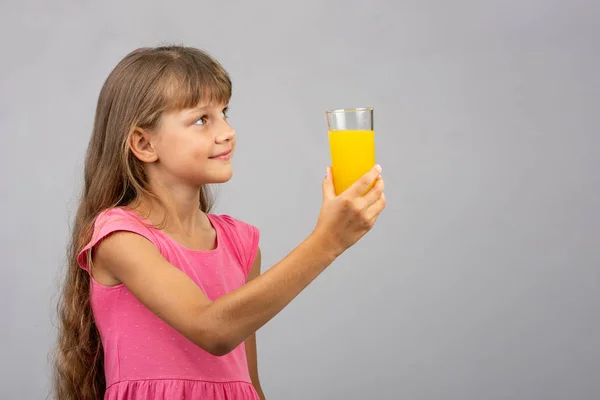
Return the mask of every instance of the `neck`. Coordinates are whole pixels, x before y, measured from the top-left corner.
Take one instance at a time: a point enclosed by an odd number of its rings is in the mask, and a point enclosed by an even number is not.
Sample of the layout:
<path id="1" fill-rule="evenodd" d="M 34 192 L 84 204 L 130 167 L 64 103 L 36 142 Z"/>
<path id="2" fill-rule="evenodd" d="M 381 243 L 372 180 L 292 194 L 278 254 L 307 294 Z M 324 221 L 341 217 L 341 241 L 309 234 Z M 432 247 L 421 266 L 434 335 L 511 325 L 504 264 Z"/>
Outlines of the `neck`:
<path id="1" fill-rule="evenodd" d="M 201 211 L 199 203 L 200 197 L 200 188 L 178 185 L 166 185 L 157 183 L 149 185 L 151 190 L 159 200 L 151 199 L 141 203 L 140 208 L 144 211 L 149 211 L 149 219 L 154 223 L 160 223 L 164 221 L 164 231 L 173 232 L 189 234 L 197 230 L 198 226 L 204 226 L 208 221 Z"/>

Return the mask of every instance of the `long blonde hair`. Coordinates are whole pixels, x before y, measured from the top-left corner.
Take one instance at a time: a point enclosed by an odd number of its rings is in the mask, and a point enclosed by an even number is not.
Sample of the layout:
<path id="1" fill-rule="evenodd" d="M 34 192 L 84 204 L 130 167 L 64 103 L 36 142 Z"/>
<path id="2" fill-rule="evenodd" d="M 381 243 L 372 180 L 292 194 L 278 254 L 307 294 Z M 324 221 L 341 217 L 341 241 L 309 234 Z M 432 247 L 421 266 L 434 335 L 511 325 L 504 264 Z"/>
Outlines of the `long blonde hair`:
<path id="1" fill-rule="evenodd" d="M 77 255 L 91 239 L 94 222 L 99 213 L 112 207 L 127 206 L 147 196 L 153 197 L 142 163 L 131 152 L 128 144 L 130 136 L 136 128 L 154 129 L 165 111 L 197 106 L 203 100 L 227 103 L 231 96 L 231 80 L 220 64 L 204 52 L 194 48 L 178 46 L 138 49 L 125 56 L 109 75 L 102 88 L 98 100 L 93 131 L 86 154 L 83 190 L 74 223 L 71 242 L 68 251 L 68 267 L 58 307 L 59 331 L 54 363 L 54 396 L 61 400 L 95 400 L 103 398 L 106 388 L 103 364 L 104 353 L 98 330 L 95 325 L 90 300 L 90 275 L 78 266 Z M 200 191 L 200 210 L 208 212 L 213 204 L 204 186 Z"/>

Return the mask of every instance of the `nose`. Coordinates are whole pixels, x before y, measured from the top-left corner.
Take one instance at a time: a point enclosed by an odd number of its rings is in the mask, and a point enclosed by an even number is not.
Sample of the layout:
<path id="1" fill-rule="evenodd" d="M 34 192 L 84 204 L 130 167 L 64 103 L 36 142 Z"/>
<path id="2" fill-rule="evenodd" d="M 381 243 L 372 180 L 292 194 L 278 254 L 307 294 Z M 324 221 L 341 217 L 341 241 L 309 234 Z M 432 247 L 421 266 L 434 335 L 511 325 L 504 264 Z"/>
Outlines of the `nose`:
<path id="1" fill-rule="evenodd" d="M 226 122 L 228 121 L 221 121 L 217 128 L 217 132 L 216 137 L 215 139 L 216 143 L 226 143 L 232 141 L 235 137 L 235 132 L 231 126 Z"/>

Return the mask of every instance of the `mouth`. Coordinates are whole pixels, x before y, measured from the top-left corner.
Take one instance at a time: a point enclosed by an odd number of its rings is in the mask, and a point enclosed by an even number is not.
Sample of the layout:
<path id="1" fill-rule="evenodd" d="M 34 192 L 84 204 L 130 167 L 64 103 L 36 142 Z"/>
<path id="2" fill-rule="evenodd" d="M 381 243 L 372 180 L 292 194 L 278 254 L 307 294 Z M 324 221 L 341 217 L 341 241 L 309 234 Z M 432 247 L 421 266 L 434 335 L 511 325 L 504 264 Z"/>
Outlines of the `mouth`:
<path id="1" fill-rule="evenodd" d="M 232 150 L 228 150 L 211 157 L 209 157 L 210 159 L 219 160 L 229 160 L 231 157 Z"/>

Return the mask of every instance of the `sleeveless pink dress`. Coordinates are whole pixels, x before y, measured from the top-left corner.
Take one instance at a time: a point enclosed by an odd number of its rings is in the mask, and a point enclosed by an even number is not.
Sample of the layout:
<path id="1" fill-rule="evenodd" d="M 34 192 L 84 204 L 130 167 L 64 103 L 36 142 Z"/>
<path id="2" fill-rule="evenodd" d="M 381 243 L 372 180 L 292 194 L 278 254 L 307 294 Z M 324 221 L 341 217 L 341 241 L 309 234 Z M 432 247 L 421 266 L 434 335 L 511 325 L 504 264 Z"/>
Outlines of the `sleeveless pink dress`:
<path id="1" fill-rule="evenodd" d="M 91 302 L 95 321 L 100 333 L 104 349 L 105 374 L 107 383 L 106 400 L 188 399 L 219 400 L 259 399 L 249 376 L 244 342 L 227 355 L 220 357 L 214 356 L 193 344 L 150 311 L 122 284 L 111 287 L 101 285 L 92 278 L 91 291 Z M 253 263 L 258 248 L 259 232 L 257 228 L 226 215 L 207 215 L 217 233 L 217 248 L 210 251 L 199 251 L 186 248 L 176 242 L 161 231 L 154 228 L 132 211 L 121 208 L 115 208 L 102 213 L 96 220 L 92 239 L 78 256 L 79 265 L 89 272 L 86 253 L 108 235 L 116 231 L 128 231 L 136 233 L 150 240 L 170 263 L 188 275 L 212 301 L 242 286 Z"/>

